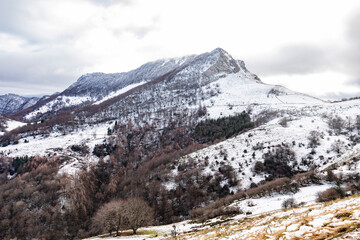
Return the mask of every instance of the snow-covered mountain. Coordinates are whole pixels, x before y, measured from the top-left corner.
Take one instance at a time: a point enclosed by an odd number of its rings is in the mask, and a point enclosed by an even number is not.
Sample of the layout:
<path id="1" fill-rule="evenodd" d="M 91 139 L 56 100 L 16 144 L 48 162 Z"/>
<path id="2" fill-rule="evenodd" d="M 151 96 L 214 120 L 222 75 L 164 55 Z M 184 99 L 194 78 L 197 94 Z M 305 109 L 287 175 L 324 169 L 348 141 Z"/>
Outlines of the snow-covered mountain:
<path id="1" fill-rule="evenodd" d="M 8 146 L 10 155 L 42 155 L 53 151 L 52 142 L 62 142 L 63 149 L 75 144 L 82 143 L 87 144 L 90 149 L 108 138 L 107 129 L 112 127 L 111 122 L 117 121 L 118 125 L 131 123 L 132 125 L 141 127 L 150 126 L 154 129 L 145 133 L 139 140 L 141 145 L 147 146 L 162 139 L 162 131 L 170 126 L 174 128 L 186 126 L 195 126 L 199 121 L 209 118 L 215 119 L 219 117 L 233 115 L 246 111 L 251 111 L 253 120 L 257 119 L 265 110 L 269 112 L 274 111 L 278 112 L 285 111 L 299 114 L 307 109 L 314 109 L 327 103 L 313 97 L 292 91 L 281 86 L 265 84 L 254 74 L 248 71 L 243 61 L 235 59 L 223 49 L 218 48 L 212 51 L 195 56 L 191 56 L 174 59 L 161 60 L 145 64 L 139 68 L 127 73 L 109 74 L 97 73 L 85 75 L 63 92 L 44 99 L 42 104 L 38 104 L 27 113 L 26 119 L 45 119 L 52 117 L 52 113 L 67 107 L 81 106 L 87 103 L 88 107 L 73 110 L 71 114 L 78 124 L 74 127 L 73 123 L 65 136 L 64 130 L 58 132 L 55 127 L 46 138 L 38 136 L 37 141 L 30 140 L 31 134 L 24 134 L 22 139 L 28 143 L 22 147 L 16 146 Z M 37 144 L 36 148 L 31 147 L 33 142 Z M 198 110 L 205 110 L 200 115 Z"/>
<path id="2" fill-rule="evenodd" d="M 60 110 L 101 103 L 115 97 L 122 96 L 130 90 L 135 88 L 136 95 L 140 94 L 144 97 L 138 96 L 133 101 L 137 101 L 137 107 L 144 108 L 146 112 L 157 111 L 148 103 L 154 103 L 162 108 L 166 105 L 178 108 L 202 104 L 215 106 L 221 104 L 234 105 L 237 110 L 242 109 L 241 105 L 246 107 L 250 104 L 274 104 L 293 103 L 300 104 L 308 102 L 322 102 L 311 97 L 293 92 L 280 86 L 266 85 L 255 75 L 247 70 L 243 61 L 234 59 L 223 49 L 218 48 L 210 52 L 198 55 L 187 56 L 180 58 L 161 60 L 145 64 L 138 68 L 129 72 L 108 74 L 102 73 L 94 73 L 81 76 L 78 81 L 49 101 L 45 102 L 25 114 L 25 120 L 39 119 L 45 114 L 54 113 Z M 133 104 L 122 103 L 124 107 L 134 108 Z"/>
<path id="3" fill-rule="evenodd" d="M 189 217 L 211 217 L 210 226 L 220 220 L 212 217 L 224 214 L 235 208 L 238 220 L 245 219 L 250 215 L 265 214 L 265 210 L 278 211 L 285 200 L 292 197 L 306 205 L 313 204 L 319 190 L 325 193 L 333 186 L 343 195 L 360 192 L 360 185 L 358 171 L 360 163 L 360 99 L 334 103 L 328 102 L 278 86 L 264 83 L 254 74 L 247 70 L 243 61 L 235 59 L 223 49 L 218 48 L 210 52 L 176 59 L 160 60 L 146 64 L 130 72 L 113 74 L 95 73 L 85 75 L 63 92 L 42 98 L 34 105 L 17 113 L 15 118 L 25 117 L 27 124 L 4 118 L 0 119 L 0 179 L 6 190 L 0 203 L 10 210 L 9 199 L 18 198 L 17 206 L 22 207 L 32 220 L 43 211 L 51 212 L 48 216 L 71 216 L 58 231 L 60 235 L 69 233 L 80 238 L 89 230 L 91 219 L 97 209 L 114 198 L 136 196 L 146 199 L 156 212 L 156 222 L 167 223 L 183 220 Z M 41 200 L 41 205 L 56 206 L 46 211 L 36 203 Z M 8 214 L 5 218 L 17 223 L 18 218 Z M 54 225 L 51 219 L 44 224 L 50 229 Z M 73 223 L 74 215 L 80 217 L 77 223 Z M 299 235 L 304 231 L 296 231 L 298 227 L 291 228 Z M 42 221 L 34 226 L 45 226 Z M 266 220 L 264 227 L 270 226 Z"/>
<path id="4" fill-rule="evenodd" d="M 25 97 L 14 94 L 7 94 L 5 95 L 1 95 L 0 98 L 0 113 L 7 114 L 15 113 L 31 106 L 35 104 L 40 99 L 36 97 Z"/>
<path id="5" fill-rule="evenodd" d="M 184 63 L 191 60 L 194 56 L 186 56 L 186 57 L 170 59 L 165 59 L 147 63 L 132 71 L 121 73 L 89 73 L 82 76 L 73 84 L 50 101 L 45 102 L 26 114 L 25 119 L 33 119 L 36 117 L 40 118 L 44 114 L 51 112 L 53 113 L 68 108 L 82 107 L 83 106 L 95 103 L 99 103 L 121 94 L 133 88 L 153 80 L 178 67 Z"/>

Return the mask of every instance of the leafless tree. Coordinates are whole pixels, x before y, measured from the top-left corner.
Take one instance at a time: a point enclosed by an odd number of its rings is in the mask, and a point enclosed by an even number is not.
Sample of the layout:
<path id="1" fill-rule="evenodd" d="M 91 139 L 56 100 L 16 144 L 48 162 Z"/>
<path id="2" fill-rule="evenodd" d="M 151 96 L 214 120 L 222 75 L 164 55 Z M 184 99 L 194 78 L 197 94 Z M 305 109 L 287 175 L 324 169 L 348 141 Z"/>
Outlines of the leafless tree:
<path id="1" fill-rule="evenodd" d="M 154 216 L 154 212 L 152 208 L 143 200 L 139 198 L 130 198 L 125 201 L 123 206 L 124 208 L 124 218 L 126 226 L 132 229 L 134 234 L 136 234 L 137 229 L 144 226 L 148 226 L 153 220 Z"/>
<path id="2" fill-rule="evenodd" d="M 112 232 L 115 231 L 117 236 L 119 235 L 119 231 L 125 227 L 124 224 L 124 215 L 123 217 L 124 211 L 124 201 L 122 200 L 114 200 L 106 204 L 98 210 L 93 219 L 92 224 L 93 222 L 93 227 L 98 229 L 99 232 L 107 231 L 111 237 Z"/>
<path id="3" fill-rule="evenodd" d="M 360 115 L 357 115 L 356 118 L 356 127 L 358 130 L 359 132 L 360 130 Z"/>

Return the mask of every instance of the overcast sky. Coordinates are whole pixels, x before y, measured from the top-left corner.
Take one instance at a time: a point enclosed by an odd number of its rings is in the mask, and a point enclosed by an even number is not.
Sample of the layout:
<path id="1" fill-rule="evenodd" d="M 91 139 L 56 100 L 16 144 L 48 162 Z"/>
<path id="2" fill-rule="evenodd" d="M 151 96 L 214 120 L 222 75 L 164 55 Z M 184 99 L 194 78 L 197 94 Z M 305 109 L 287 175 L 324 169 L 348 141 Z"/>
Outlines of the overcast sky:
<path id="1" fill-rule="evenodd" d="M 63 0 L 0 0 L 0 94 L 13 93 L 24 95 L 50 94 L 64 89 L 77 80 L 82 74 L 90 72 L 121 72 L 133 69 L 148 61 L 191 54 L 199 54 L 220 47 L 230 53 L 234 58 L 244 60 L 249 70 L 258 75 L 264 82 L 284 85 L 291 89 L 324 98 L 334 98 L 360 96 L 360 1 L 356 0 L 222 0 Z"/>

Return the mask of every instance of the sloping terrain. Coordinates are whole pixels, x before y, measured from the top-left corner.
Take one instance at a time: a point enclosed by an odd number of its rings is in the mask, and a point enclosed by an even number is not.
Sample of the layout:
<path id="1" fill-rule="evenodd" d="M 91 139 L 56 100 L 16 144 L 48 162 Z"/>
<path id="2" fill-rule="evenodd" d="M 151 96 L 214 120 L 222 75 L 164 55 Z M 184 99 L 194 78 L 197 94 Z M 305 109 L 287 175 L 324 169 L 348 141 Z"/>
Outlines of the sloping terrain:
<path id="1" fill-rule="evenodd" d="M 206 162 L 206 167 L 203 167 L 204 174 L 215 175 L 219 168 L 226 165 L 234 168 L 241 183 L 242 188 L 248 188 L 253 183 L 257 184 L 261 181 L 272 175 L 271 169 L 266 167 L 266 155 L 270 153 L 275 153 L 279 149 L 289 149 L 293 155 L 292 157 L 279 159 L 288 165 L 290 170 L 300 172 L 315 169 L 324 169 L 334 163 L 349 155 L 360 153 L 360 143 L 358 133 L 358 129 L 354 128 L 357 117 L 360 112 L 360 103 L 357 99 L 353 101 L 333 104 L 331 103 L 326 103 L 314 105 L 296 106 L 277 106 L 278 111 L 274 119 L 256 128 L 235 137 L 203 149 L 183 157 L 178 161 L 178 165 L 184 164 L 190 160 L 198 164 Z M 342 123 L 339 126 L 334 128 L 331 123 L 338 120 Z M 174 179 L 176 176 L 176 172 L 174 172 Z M 345 121 L 349 121 L 347 125 Z"/>
<path id="2" fill-rule="evenodd" d="M 120 125 L 129 123 L 133 125 L 142 127 L 148 125 L 155 129 L 141 141 L 144 146 L 158 137 L 154 131 L 159 132 L 170 125 L 176 124 L 173 127 L 195 126 L 201 119 L 232 115 L 251 109 L 253 120 L 265 109 L 269 111 L 276 110 L 280 115 L 282 110 L 288 110 L 293 112 L 304 111 L 314 106 L 325 107 L 323 101 L 301 94 L 293 92 L 280 86 L 267 85 L 261 82 L 256 75 L 249 72 L 242 61 L 236 61 L 222 49 L 216 49 L 212 52 L 195 56 L 159 61 L 147 64 L 129 73 L 108 75 L 104 74 L 92 74 L 83 76 L 74 84 L 55 98 L 51 97 L 46 104 L 27 114 L 27 116 L 43 116 L 43 121 L 47 121 L 46 113 L 59 103 L 61 108 L 86 101 L 94 102 L 96 100 L 91 94 L 102 94 L 102 99 L 73 113 L 73 120 L 60 120 L 76 122 L 69 127 L 66 123 L 62 130 L 55 128 L 49 129 L 45 135 L 37 134 L 23 134 L 18 145 L 9 146 L 0 149 L 8 156 L 35 155 L 45 155 L 54 151 L 52 142 L 58 142 L 63 150 L 74 144 L 84 144 L 93 149 L 94 145 L 108 138 L 106 130 L 113 127 L 115 121 Z M 169 70 L 172 70 L 168 73 L 151 81 L 151 79 Z M 110 90 L 116 89 L 115 84 L 119 84 L 118 90 L 107 95 Z M 200 116 L 198 110 L 203 110 Z M 70 154 L 66 150 L 63 154 Z M 148 71 L 151 75 L 145 75 Z M 61 153 L 58 148 L 57 153 Z"/>
<path id="3" fill-rule="evenodd" d="M 23 97 L 18 95 L 12 94 L 7 94 L 5 95 L 1 95 L 0 98 L 0 114 L 12 114 L 34 105 L 40 99 L 36 97 Z"/>
<path id="4" fill-rule="evenodd" d="M 147 63 L 136 69 L 125 73 L 113 73 L 109 74 L 101 73 L 94 73 L 83 75 L 73 84 L 53 99 L 47 101 L 28 112 L 26 112 L 24 117 L 28 120 L 45 118 L 44 117 L 62 110 L 68 109 L 72 109 L 95 103 L 99 103 L 105 100 L 123 93 L 135 87 L 145 83 L 151 81 L 186 62 L 191 60 L 193 56 L 183 57 L 183 58 L 163 60 Z"/>
<path id="5" fill-rule="evenodd" d="M 193 226 L 199 231 L 182 237 L 193 239 L 203 235 L 210 236 L 222 236 L 223 227 L 209 229 L 199 232 L 202 228 L 217 226 L 215 216 L 231 213 L 237 216 L 234 220 L 226 219 L 230 224 L 254 214 L 261 232 L 264 228 L 258 214 L 281 209 L 282 201 L 292 197 L 306 205 L 314 203 L 318 192 L 336 186 L 354 194 L 360 191 L 358 171 L 360 146 L 360 99 L 331 103 L 278 86 L 264 84 L 257 76 L 246 69 L 244 62 L 234 59 L 222 49 L 216 49 L 208 53 L 176 59 L 162 60 L 146 64 L 128 73 L 109 74 L 97 73 L 85 75 L 63 92 L 44 98 L 34 105 L 12 116 L 18 119 L 25 116 L 26 124 L 5 119 L 1 122 L 0 155 L 0 205 L 3 210 L 0 215 L 0 233 L 8 239 L 28 234 L 35 238 L 53 239 L 60 238 L 73 239 L 98 234 L 101 229 L 91 228 L 92 218 L 98 209 L 114 198 L 142 197 L 154 210 L 154 223 L 163 224 L 176 222 L 180 232 L 189 232 Z M 191 217 L 203 219 L 213 218 L 207 224 L 180 222 Z M 241 226 L 227 226 L 237 237 Z M 169 233 L 171 226 L 157 227 Z M 12 199 L 16 199 L 15 207 L 10 204 Z M 21 227 L 28 222 L 27 228 Z"/>
<path id="6" fill-rule="evenodd" d="M 244 217 L 234 216 L 232 220 L 226 219 L 222 219 L 225 223 L 203 230 L 199 230 L 188 234 L 180 235 L 177 239 L 330 239 L 360 227 L 360 199 L 359 196 L 324 204 L 317 204 L 305 207 L 298 208 L 285 211 L 278 211 L 270 213 L 261 214 L 251 217 Z"/>
<path id="7" fill-rule="evenodd" d="M 357 239 L 360 226 L 360 196 L 354 196 L 348 198 L 325 203 L 318 203 L 314 204 L 313 201 L 309 201 L 310 205 L 303 207 L 282 210 L 281 207 L 270 209 L 266 206 L 261 206 L 262 210 L 251 215 L 240 214 L 229 217 L 224 216 L 219 218 L 209 220 L 203 223 L 196 223 L 189 221 L 180 222 L 173 225 L 155 226 L 142 229 L 144 235 L 120 237 L 90 238 L 95 240 L 106 239 L 112 240 L 119 239 L 176 239 L 172 235 L 175 226 L 177 234 L 177 239 L 201 239 L 205 240 L 216 239 L 252 239 L 256 240 L 263 239 L 322 239 Z M 307 196 L 303 194 L 309 190 L 304 188 L 302 196 Z"/>

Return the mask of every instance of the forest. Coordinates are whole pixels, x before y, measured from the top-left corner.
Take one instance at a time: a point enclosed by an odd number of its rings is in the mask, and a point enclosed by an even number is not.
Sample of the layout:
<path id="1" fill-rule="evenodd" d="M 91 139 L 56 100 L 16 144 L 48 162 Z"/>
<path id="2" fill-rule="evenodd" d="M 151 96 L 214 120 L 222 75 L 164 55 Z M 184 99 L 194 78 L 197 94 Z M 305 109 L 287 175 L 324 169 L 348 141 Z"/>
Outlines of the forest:
<path id="1" fill-rule="evenodd" d="M 1 210 L 0 219 L 0 235 L 2 239 L 16 238 L 21 239 L 33 238 L 48 239 L 72 239 L 90 236 L 104 230 L 101 226 L 94 223 L 99 210 L 108 203 L 115 200 L 124 201 L 134 197 L 144 200 L 154 212 L 152 224 L 162 224 L 176 222 L 190 217 L 190 211 L 202 205 L 234 193 L 230 191 L 230 187 L 238 185 L 232 166 L 222 166 L 216 176 L 202 175 L 202 165 L 192 166 L 191 162 L 179 164 L 175 161 L 183 156 L 206 146 L 206 141 L 211 142 L 220 136 L 224 137 L 246 128 L 240 125 L 251 119 L 244 113 L 236 118 L 223 118 L 219 121 L 211 122 L 212 126 L 218 126 L 216 138 L 208 138 L 199 141 L 191 126 L 179 127 L 173 125 L 163 130 L 159 137 L 160 143 L 155 146 L 143 144 L 144 135 L 153 133 L 152 126 L 136 127 L 130 123 L 125 125 L 114 124 L 110 130 L 112 134 L 107 142 L 92 149 L 87 149 L 82 145 L 72 145 L 71 150 L 84 154 L 94 154 L 100 157 L 98 163 L 91 165 L 89 169 L 82 169 L 73 176 L 57 174 L 60 165 L 67 160 L 67 156 L 52 156 L 48 157 L 28 156 L 12 158 L 0 157 L 0 206 Z M 169 190 L 164 186 L 168 179 L 170 171 L 176 167 L 179 174 L 176 178 L 177 188 Z M 238 122 L 237 130 L 224 128 L 224 122 L 230 123 Z M 224 186 L 223 181 L 229 182 Z M 103 160 L 106 155 L 108 160 Z"/>

